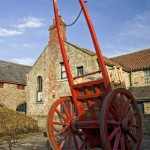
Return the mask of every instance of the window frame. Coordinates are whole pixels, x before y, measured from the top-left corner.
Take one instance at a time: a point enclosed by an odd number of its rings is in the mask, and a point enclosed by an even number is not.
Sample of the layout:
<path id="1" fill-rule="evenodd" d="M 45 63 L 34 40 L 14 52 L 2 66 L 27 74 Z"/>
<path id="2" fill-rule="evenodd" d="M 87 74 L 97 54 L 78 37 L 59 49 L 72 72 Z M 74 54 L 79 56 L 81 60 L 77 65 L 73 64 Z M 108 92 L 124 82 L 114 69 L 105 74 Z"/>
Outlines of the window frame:
<path id="1" fill-rule="evenodd" d="M 43 81 L 42 76 L 38 76 L 37 79 L 37 102 L 42 102 L 42 97 L 43 99 L 42 95 L 43 83 Z"/>
<path id="2" fill-rule="evenodd" d="M 66 79 L 67 77 L 67 76 L 64 63 L 62 62 L 60 63 L 61 67 L 61 79 Z M 63 77 L 63 75 L 65 72 L 65 77 Z"/>
<path id="3" fill-rule="evenodd" d="M 144 75 L 145 83 L 150 83 L 150 69 L 146 69 L 145 71 L 144 69 Z"/>
<path id="4" fill-rule="evenodd" d="M 77 66 L 77 76 L 80 76 L 84 74 L 84 70 L 83 66 L 79 66 L 78 68 Z M 79 71 L 81 71 L 82 69 L 82 74 L 79 73 Z"/>

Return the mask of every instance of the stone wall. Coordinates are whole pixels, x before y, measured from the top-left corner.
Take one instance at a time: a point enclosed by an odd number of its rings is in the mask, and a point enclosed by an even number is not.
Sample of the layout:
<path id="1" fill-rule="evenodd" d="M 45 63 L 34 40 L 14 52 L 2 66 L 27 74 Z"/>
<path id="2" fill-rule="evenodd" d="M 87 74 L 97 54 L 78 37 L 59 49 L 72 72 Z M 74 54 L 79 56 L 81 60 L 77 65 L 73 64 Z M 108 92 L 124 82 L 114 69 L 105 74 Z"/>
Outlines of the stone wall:
<path id="1" fill-rule="evenodd" d="M 133 86 L 141 86 L 150 85 L 150 83 L 148 84 L 149 83 L 145 83 L 144 72 L 143 70 L 139 71 L 136 71 L 131 73 L 132 85 Z"/>
<path id="2" fill-rule="evenodd" d="M 47 115 L 48 111 L 50 107 L 51 100 L 49 97 L 48 93 L 49 93 L 51 89 L 49 89 L 49 72 L 52 71 L 49 67 L 50 60 L 49 49 L 47 46 L 44 51 L 34 65 L 32 69 L 27 76 L 27 115 L 30 116 L 35 119 L 39 121 L 39 126 L 45 126 L 45 122 L 43 124 L 43 117 L 45 121 L 45 115 L 46 117 Z M 42 102 L 37 102 L 37 77 L 40 76 L 41 76 L 43 80 L 42 93 Z"/>
<path id="3" fill-rule="evenodd" d="M 142 118 L 142 133 L 145 134 L 150 134 L 150 115 L 143 115 Z"/>
<path id="4" fill-rule="evenodd" d="M 125 83 L 127 90 L 129 88 L 131 84 L 130 81 L 130 74 L 128 72 L 124 71 L 123 70 L 123 74 Z"/>
<path id="5" fill-rule="evenodd" d="M 150 102 L 144 102 L 144 114 L 149 114 L 150 116 Z"/>
<path id="6" fill-rule="evenodd" d="M 25 90 L 17 89 L 17 84 L 4 83 L 4 88 L 0 88 L 0 103 L 7 107 L 7 108 L 11 109 L 16 110 L 16 109 L 18 106 L 26 101 L 26 88 Z"/>

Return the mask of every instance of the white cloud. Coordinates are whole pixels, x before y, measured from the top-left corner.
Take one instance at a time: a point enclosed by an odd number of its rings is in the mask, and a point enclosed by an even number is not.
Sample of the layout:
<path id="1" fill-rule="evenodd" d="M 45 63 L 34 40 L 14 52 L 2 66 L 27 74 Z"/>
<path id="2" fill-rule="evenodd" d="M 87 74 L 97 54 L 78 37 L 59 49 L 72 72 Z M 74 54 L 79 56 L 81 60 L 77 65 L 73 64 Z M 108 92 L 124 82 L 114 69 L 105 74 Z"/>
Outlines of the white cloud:
<path id="1" fill-rule="evenodd" d="M 27 17 L 29 18 L 24 18 L 20 20 L 19 20 L 17 25 L 14 25 L 15 27 L 20 29 L 29 28 L 38 28 L 44 25 L 42 21 L 43 20 L 38 18 L 32 17 Z"/>
<path id="2" fill-rule="evenodd" d="M 123 29 L 121 33 L 119 34 L 122 36 L 135 36 L 137 38 L 147 38 L 145 37 L 149 38 L 150 36 L 149 37 L 150 31 L 150 11 L 146 11 L 146 12 L 139 14 L 133 18 L 127 21 L 123 27 Z"/>
<path id="3" fill-rule="evenodd" d="M 35 47 L 35 44 L 34 43 L 28 44 L 30 43 L 20 43 L 22 44 L 16 43 L 10 43 L 9 45 L 12 47 L 17 49 L 18 47 L 20 49 L 22 47 L 31 48 Z"/>
<path id="4" fill-rule="evenodd" d="M 12 59 L 12 61 L 20 64 L 31 65 L 33 65 L 35 61 L 35 59 L 31 58 L 23 58 L 21 59 Z"/>
<path id="5" fill-rule="evenodd" d="M 25 47 L 29 48 L 33 48 L 35 45 L 36 44 L 32 44 L 24 43 L 22 45 Z"/>
<path id="6" fill-rule="evenodd" d="M 11 36 L 20 35 L 24 33 L 23 29 L 22 31 L 20 30 L 12 30 L 1 28 L 0 29 L 0 36 L 6 37 L 7 36 Z"/>

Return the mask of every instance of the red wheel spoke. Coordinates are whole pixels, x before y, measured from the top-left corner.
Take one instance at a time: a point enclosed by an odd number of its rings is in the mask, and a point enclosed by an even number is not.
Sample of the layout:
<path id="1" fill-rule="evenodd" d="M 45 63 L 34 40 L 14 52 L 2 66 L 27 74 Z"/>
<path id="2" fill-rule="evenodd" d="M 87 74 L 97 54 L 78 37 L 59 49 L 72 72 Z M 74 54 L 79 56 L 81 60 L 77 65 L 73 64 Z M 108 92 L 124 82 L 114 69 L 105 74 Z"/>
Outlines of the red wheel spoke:
<path id="1" fill-rule="evenodd" d="M 126 104 L 124 112 L 124 115 L 123 116 L 125 117 L 129 109 L 131 101 L 131 99 L 129 99 Z"/>
<path id="2" fill-rule="evenodd" d="M 114 128 L 114 129 L 109 136 L 109 141 L 111 141 L 114 137 L 120 130 L 118 126 L 117 128 Z"/>
<path id="3" fill-rule="evenodd" d="M 128 119 L 130 119 L 137 114 L 137 111 L 136 111 L 132 113 L 127 116 Z"/>
<path id="4" fill-rule="evenodd" d="M 71 101 L 70 103 L 70 113 L 72 116 L 73 113 L 73 109 Z"/>
<path id="5" fill-rule="evenodd" d="M 123 117 L 124 105 L 124 95 L 125 94 L 121 95 L 120 106 L 120 115 L 122 119 Z"/>
<path id="6" fill-rule="evenodd" d="M 67 117 L 69 117 L 69 114 L 66 106 L 64 102 L 62 103 L 63 109 Z"/>
<path id="7" fill-rule="evenodd" d="M 125 143 L 125 149 L 127 150 L 131 150 L 131 141 L 129 140 L 127 135 L 124 135 Z"/>
<path id="8" fill-rule="evenodd" d="M 128 132 L 127 133 L 134 142 L 135 144 L 137 141 L 137 140 L 135 136 L 136 135 L 133 135 L 130 131 Z"/>
<path id="9" fill-rule="evenodd" d="M 68 150 L 71 150 L 71 146 L 72 134 L 70 132 L 68 142 Z"/>
<path id="10" fill-rule="evenodd" d="M 53 121 L 53 124 L 58 125 L 65 126 L 65 124 L 61 122 L 59 122 Z"/>
<path id="11" fill-rule="evenodd" d="M 64 143 L 65 145 L 65 143 L 70 131 L 68 130 L 65 134 L 63 140 L 61 142 L 60 147 L 62 150 Z"/>
<path id="12" fill-rule="evenodd" d="M 83 133 L 82 135 L 79 133 L 75 134 L 78 136 L 81 141 L 80 146 L 79 144 L 79 149 L 82 149 L 84 145 L 85 141 L 85 138 L 82 137 Z"/>
<path id="13" fill-rule="evenodd" d="M 118 150 L 118 146 L 119 146 L 120 139 L 122 132 L 118 132 L 120 133 L 117 133 L 114 145 L 113 150 Z"/>
<path id="14" fill-rule="evenodd" d="M 58 115 L 65 121 L 68 119 L 64 118 L 66 117 L 61 114 L 63 113 L 59 113 L 61 112 L 57 109 L 55 110 Z"/>
<path id="15" fill-rule="evenodd" d="M 77 134 L 77 135 L 80 139 L 81 141 L 84 140 L 80 133 Z"/>
<path id="16" fill-rule="evenodd" d="M 121 150 L 125 150 L 125 145 L 124 134 L 122 134 L 121 137 L 120 142 Z"/>
<path id="17" fill-rule="evenodd" d="M 85 143 L 85 138 L 80 145 L 79 148 L 80 149 L 82 149 Z"/>
<path id="18" fill-rule="evenodd" d="M 55 134 L 54 135 L 55 137 L 63 133 L 64 132 L 68 129 L 68 126 L 66 126 L 66 127 Z"/>
<path id="19" fill-rule="evenodd" d="M 76 136 L 77 135 L 73 134 L 73 138 L 75 146 L 77 150 L 79 149 L 77 141 Z"/>
<path id="20" fill-rule="evenodd" d="M 113 116 L 115 120 L 118 121 L 119 121 L 119 118 L 116 113 L 116 109 L 115 111 L 111 106 L 110 111 L 111 115 L 112 113 L 112 118 Z"/>

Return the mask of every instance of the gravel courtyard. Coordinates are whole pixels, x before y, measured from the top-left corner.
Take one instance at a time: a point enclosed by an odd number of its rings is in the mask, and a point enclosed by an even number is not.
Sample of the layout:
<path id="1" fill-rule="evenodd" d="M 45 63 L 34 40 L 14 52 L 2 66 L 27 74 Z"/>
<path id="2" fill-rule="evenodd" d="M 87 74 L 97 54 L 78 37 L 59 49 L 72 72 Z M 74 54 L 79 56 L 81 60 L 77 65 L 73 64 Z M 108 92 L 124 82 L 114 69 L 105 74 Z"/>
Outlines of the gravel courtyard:
<path id="1" fill-rule="evenodd" d="M 40 133 L 36 135 L 35 135 L 22 139 L 18 139 L 17 142 L 12 144 L 11 150 L 52 150 L 49 145 L 47 138 L 48 137 L 43 137 L 45 136 L 41 133 Z M 142 142 L 140 150 L 150 150 L 150 135 L 143 135 L 143 137 Z M 3 141 L 4 142 L 0 142 L 0 150 L 10 150 L 8 146 L 8 143 Z"/>

